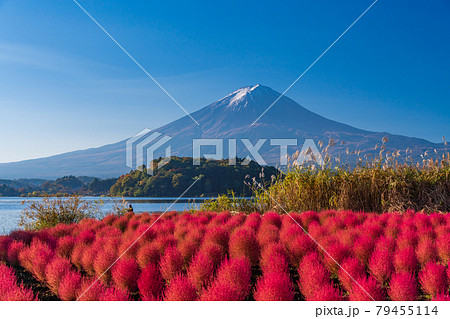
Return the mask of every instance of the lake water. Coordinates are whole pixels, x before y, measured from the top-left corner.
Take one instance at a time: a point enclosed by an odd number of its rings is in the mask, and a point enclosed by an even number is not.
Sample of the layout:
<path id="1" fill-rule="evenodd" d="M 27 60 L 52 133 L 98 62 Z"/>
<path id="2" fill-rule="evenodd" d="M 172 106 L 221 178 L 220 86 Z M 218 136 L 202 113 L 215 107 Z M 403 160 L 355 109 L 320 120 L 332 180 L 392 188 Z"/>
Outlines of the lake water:
<path id="1" fill-rule="evenodd" d="M 206 198 L 183 198 L 174 203 L 177 198 L 124 198 L 130 204 L 131 204 L 135 213 L 148 212 L 164 212 L 167 208 L 170 211 L 183 211 L 193 207 L 198 207 Z M 0 234 L 6 234 L 18 228 L 18 223 L 20 216 L 20 212 L 27 207 L 27 204 L 22 204 L 23 200 L 41 201 L 42 198 L 5 197 L 0 197 Z M 121 202 L 122 198 L 92 197 L 84 197 L 84 199 L 91 201 L 101 200 L 103 202 L 102 211 L 107 212 L 112 210 L 115 201 Z"/>

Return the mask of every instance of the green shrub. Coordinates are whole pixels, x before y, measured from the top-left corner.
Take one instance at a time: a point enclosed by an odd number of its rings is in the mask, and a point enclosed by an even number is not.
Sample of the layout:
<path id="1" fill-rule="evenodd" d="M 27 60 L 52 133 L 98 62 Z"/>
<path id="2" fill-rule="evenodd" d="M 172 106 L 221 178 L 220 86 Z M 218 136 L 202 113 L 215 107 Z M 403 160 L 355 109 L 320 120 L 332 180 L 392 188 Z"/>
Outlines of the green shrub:
<path id="1" fill-rule="evenodd" d="M 30 205 L 22 211 L 18 225 L 28 230 L 38 230 L 51 227 L 61 223 L 68 224 L 80 222 L 82 219 L 89 218 L 98 218 L 102 216 L 101 207 L 101 202 L 83 200 L 80 196 L 72 196 L 68 197 L 59 197 L 57 198 L 45 197 L 40 201 L 25 201 L 22 203 Z"/>

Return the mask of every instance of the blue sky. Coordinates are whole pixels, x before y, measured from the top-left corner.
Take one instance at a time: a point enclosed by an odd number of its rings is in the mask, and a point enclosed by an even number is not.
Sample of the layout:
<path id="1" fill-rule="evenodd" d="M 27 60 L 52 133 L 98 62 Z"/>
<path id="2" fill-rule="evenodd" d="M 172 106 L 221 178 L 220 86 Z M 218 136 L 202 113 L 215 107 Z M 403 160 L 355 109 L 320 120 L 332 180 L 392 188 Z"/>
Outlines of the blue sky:
<path id="1" fill-rule="evenodd" d="M 0 159 L 0 163 L 40 157 L 112 143 L 126 138 L 146 127 L 154 129 L 186 114 L 150 79 L 70 0 L 0 0 Z M 193 112 L 243 86 L 260 83 L 282 92 L 371 4 L 371 0 L 313 1 L 96 1 L 78 0 L 107 30 L 189 111 Z M 380 0 L 286 95 L 310 110 L 326 117 L 365 129 L 421 137 L 439 143 L 443 135 L 450 135 L 450 5 L 449 0 Z"/>

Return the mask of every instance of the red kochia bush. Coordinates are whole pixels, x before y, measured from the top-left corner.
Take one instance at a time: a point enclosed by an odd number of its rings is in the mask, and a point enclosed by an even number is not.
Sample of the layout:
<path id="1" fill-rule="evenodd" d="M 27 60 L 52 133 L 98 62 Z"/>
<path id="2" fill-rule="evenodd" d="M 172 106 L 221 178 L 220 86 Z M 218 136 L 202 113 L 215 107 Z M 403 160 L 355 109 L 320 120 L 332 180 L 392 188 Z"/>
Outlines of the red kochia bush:
<path id="1" fill-rule="evenodd" d="M 432 301 L 450 301 L 450 295 L 446 294 L 440 294 L 436 295 L 433 299 L 432 297 Z"/>
<path id="2" fill-rule="evenodd" d="M 321 286 L 325 286 L 330 284 L 331 276 L 327 269 L 322 265 L 320 257 L 317 252 L 312 252 L 305 256 L 300 263 L 298 268 L 299 278 L 299 284 L 300 292 L 304 295 L 307 300 L 314 300 L 314 294 L 316 289 Z"/>
<path id="3" fill-rule="evenodd" d="M 76 300 L 78 295 L 80 292 L 82 277 L 78 272 L 73 271 L 69 271 L 63 276 L 61 281 L 59 285 L 58 296 L 64 301 L 72 301 Z"/>
<path id="4" fill-rule="evenodd" d="M 64 258 L 57 256 L 52 260 L 50 264 L 47 265 L 45 273 L 46 280 L 50 289 L 54 294 L 58 294 L 59 286 L 62 279 L 72 268 L 70 261 Z"/>
<path id="5" fill-rule="evenodd" d="M 183 258 L 184 262 L 185 266 L 186 265 L 190 262 L 192 258 L 199 249 L 200 245 L 200 240 L 197 238 L 192 238 L 188 235 L 185 240 L 178 245 L 178 248 Z"/>
<path id="6" fill-rule="evenodd" d="M 208 229 L 205 235 L 204 241 L 205 245 L 207 243 L 213 243 L 217 244 L 222 247 L 223 251 L 228 251 L 229 234 L 226 228 L 218 226 L 212 226 L 214 227 Z"/>
<path id="7" fill-rule="evenodd" d="M 82 253 L 81 262 L 82 269 L 86 272 L 91 276 L 95 276 L 95 271 L 93 266 L 95 259 L 96 255 L 101 248 L 97 247 L 94 242 L 94 244 L 86 248 L 84 252 Z"/>
<path id="8" fill-rule="evenodd" d="M 13 270 L 7 266 L 0 263 L 0 301 L 36 301 L 37 299 L 34 295 L 31 289 L 25 288 L 22 284 L 18 284 Z"/>
<path id="9" fill-rule="evenodd" d="M 79 290 L 78 299 L 80 301 L 99 301 L 104 292 L 105 288 L 100 281 L 97 281 L 93 278 L 83 278 L 81 286 Z"/>
<path id="10" fill-rule="evenodd" d="M 436 296 L 439 293 L 444 293 L 447 289 L 448 282 L 446 271 L 446 267 L 442 265 L 435 263 L 429 263 L 419 272 L 419 280 L 423 290 L 426 294 L 432 297 Z"/>
<path id="11" fill-rule="evenodd" d="M 70 258 L 71 261 L 77 269 L 81 270 L 82 268 L 82 261 L 83 255 L 86 250 L 88 246 L 88 245 L 81 241 L 78 241 L 73 248 L 71 253 Z"/>
<path id="12" fill-rule="evenodd" d="M 236 228 L 240 226 L 244 223 L 246 219 L 246 215 L 241 213 L 235 215 L 228 220 L 225 225 L 230 232 L 231 232 Z"/>
<path id="13" fill-rule="evenodd" d="M 137 261 L 140 268 L 144 268 L 149 264 L 158 264 L 160 260 L 161 255 L 158 246 L 154 243 L 149 243 L 142 246 L 141 246 L 137 253 L 136 258 Z"/>
<path id="14" fill-rule="evenodd" d="M 111 270 L 110 268 L 116 260 L 117 256 L 115 251 L 111 250 L 106 247 L 104 250 L 100 250 L 96 256 L 93 266 L 95 272 L 95 276 L 100 278 L 102 282 L 108 284 L 111 279 Z"/>
<path id="15" fill-rule="evenodd" d="M 9 236 L 12 239 L 17 241 L 21 241 L 28 245 L 30 244 L 33 238 L 33 234 L 35 234 L 31 231 L 20 230 L 16 230 L 12 232 L 11 232 Z"/>
<path id="16" fill-rule="evenodd" d="M 266 246 L 261 255 L 260 264 L 261 269 L 264 275 L 273 272 L 280 272 L 289 273 L 289 263 L 283 248 L 282 244 L 273 244 L 273 243 Z"/>
<path id="17" fill-rule="evenodd" d="M 202 300 L 212 300 L 216 301 L 227 300 L 244 300 L 249 294 L 251 290 L 251 266 L 247 258 L 238 258 L 236 259 L 230 259 L 224 261 L 218 271 L 217 277 L 208 289 L 202 294 Z"/>
<path id="18" fill-rule="evenodd" d="M 378 282 L 372 277 L 370 276 L 366 278 L 360 278 L 355 282 L 352 283 L 352 287 L 349 293 L 349 301 L 372 301 L 373 299 L 377 301 L 384 301 L 386 298 L 386 294 L 379 282 Z"/>
<path id="19" fill-rule="evenodd" d="M 258 230 L 257 237 L 260 246 L 263 247 L 271 243 L 275 243 L 279 241 L 279 230 L 275 225 L 269 224 L 264 224 L 264 222 Z"/>
<path id="20" fill-rule="evenodd" d="M 363 264 L 367 265 L 374 248 L 374 240 L 366 235 L 361 235 L 354 243 L 353 250 L 356 256 Z"/>
<path id="21" fill-rule="evenodd" d="M 188 277 L 182 275 L 178 275 L 170 282 L 169 286 L 166 290 L 164 300 L 169 301 L 194 301 L 198 298 L 195 286 L 191 282 Z"/>
<path id="22" fill-rule="evenodd" d="M 54 257 L 54 252 L 45 244 L 39 241 L 33 241 L 30 247 L 30 254 L 28 258 L 31 263 L 31 269 L 27 269 L 40 281 L 45 281 L 45 270 L 47 266 Z"/>
<path id="23" fill-rule="evenodd" d="M 7 254 L 9 246 L 13 241 L 10 237 L 6 236 L 0 236 L 0 262 L 5 261 L 7 261 Z"/>
<path id="24" fill-rule="evenodd" d="M 396 242 L 399 249 L 410 248 L 414 248 L 417 244 L 418 240 L 417 231 L 416 229 L 412 230 L 409 230 L 405 231 L 397 238 Z"/>
<path id="25" fill-rule="evenodd" d="M 305 234 L 301 234 L 291 238 L 290 240 L 285 242 L 285 245 L 287 249 L 289 259 L 292 266 L 297 267 L 304 256 L 316 249 L 316 244 L 309 236 Z M 298 228 L 295 224 L 294 226 Z"/>
<path id="26" fill-rule="evenodd" d="M 255 231 L 257 231 L 260 225 L 261 221 L 261 217 L 259 213 L 250 213 L 252 214 L 248 215 L 243 225 L 245 227 L 251 228 Z"/>
<path id="27" fill-rule="evenodd" d="M 157 238 L 151 243 L 155 243 L 158 247 L 161 255 L 163 255 L 169 247 L 176 247 L 177 243 L 177 242 L 176 238 L 172 235 L 162 234 L 164 235 L 159 235 L 161 236 Z"/>
<path id="28" fill-rule="evenodd" d="M 10 265 L 15 266 L 19 265 L 19 255 L 22 250 L 25 249 L 25 244 L 21 241 L 13 241 L 9 246 L 7 254 L 7 261 L 8 261 Z"/>
<path id="29" fill-rule="evenodd" d="M 201 247 L 199 253 L 202 253 L 209 257 L 213 262 L 214 263 L 214 267 L 218 267 L 222 262 L 225 257 L 226 254 L 222 247 L 217 244 L 210 242 L 208 243 L 203 243 Z"/>
<path id="30" fill-rule="evenodd" d="M 294 238 L 302 235 L 306 233 L 296 224 L 289 224 L 287 225 L 286 225 L 281 229 L 279 233 L 280 241 L 285 245 L 292 241 Z"/>
<path id="31" fill-rule="evenodd" d="M 418 269 L 418 263 L 415 251 L 416 250 L 412 247 L 408 247 L 410 248 L 405 248 L 401 249 L 395 253 L 394 259 L 394 263 L 395 271 L 397 272 L 416 273 Z"/>
<path id="32" fill-rule="evenodd" d="M 280 215 L 274 212 L 268 212 L 264 214 L 261 220 L 261 224 L 270 224 L 275 226 L 279 229 L 281 228 L 282 222 Z"/>
<path id="33" fill-rule="evenodd" d="M 189 266 L 188 275 L 190 279 L 198 291 L 202 290 L 203 287 L 209 285 L 214 275 L 215 266 L 214 261 L 207 255 L 201 252 L 199 252 L 194 258 Z"/>
<path id="34" fill-rule="evenodd" d="M 341 264 L 342 267 L 339 269 L 338 274 L 339 279 L 342 284 L 344 288 L 347 292 L 351 291 L 352 286 L 355 280 L 357 281 L 361 279 L 366 277 L 366 272 L 365 267 L 357 258 L 353 257 L 349 257 L 344 260 Z"/>
<path id="35" fill-rule="evenodd" d="M 327 283 L 317 287 L 312 293 L 312 294 L 307 297 L 306 298 L 307 301 L 342 301 L 343 299 L 341 292 L 335 287 L 330 283 Z"/>
<path id="36" fill-rule="evenodd" d="M 175 247 L 169 247 L 166 251 L 161 260 L 160 265 L 162 275 L 165 280 L 169 281 L 182 272 L 184 260 L 179 250 Z"/>
<path id="37" fill-rule="evenodd" d="M 236 288 L 232 283 L 220 281 L 215 281 L 201 296 L 201 301 L 241 301 L 240 297 Z"/>
<path id="38" fill-rule="evenodd" d="M 374 278 L 378 280 L 381 284 L 387 282 L 394 270 L 394 268 L 390 251 L 382 249 L 375 250 L 370 259 L 369 266 L 369 271 L 373 274 Z"/>
<path id="39" fill-rule="evenodd" d="M 444 233 L 439 236 L 436 243 L 438 255 L 442 262 L 446 264 L 450 261 L 450 233 Z"/>
<path id="40" fill-rule="evenodd" d="M 257 265 L 259 257 L 259 246 L 255 235 L 252 229 L 240 228 L 234 232 L 230 238 L 229 249 L 230 257 L 233 258 L 245 257 L 250 261 L 251 265 Z"/>
<path id="41" fill-rule="evenodd" d="M 121 289 L 116 287 L 107 287 L 109 288 L 105 288 L 100 298 L 100 301 L 128 301 L 131 299 L 130 296 L 127 291 Z"/>
<path id="42" fill-rule="evenodd" d="M 292 301 L 294 298 L 294 289 L 293 284 L 290 279 L 288 273 L 282 272 L 272 272 L 265 275 L 259 279 L 256 285 L 256 289 L 254 295 L 255 300 L 260 301 Z"/>
<path id="43" fill-rule="evenodd" d="M 416 252 L 417 258 L 421 266 L 422 265 L 423 266 L 430 262 L 435 262 L 438 258 L 435 241 L 432 239 L 427 237 L 420 240 L 416 248 Z"/>
<path id="44" fill-rule="evenodd" d="M 75 237 L 68 235 L 70 236 L 65 236 L 58 239 L 56 251 L 59 256 L 66 258 L 70 258 L 73 249 L 76 243 L 76 241 Z"/>
<path id="45" fill-rule="evenodd" d="M 85 244 L 91 244 L 95 239 L 95 233 L 91 230 L 83 230 L 78 234 L 77 239 L 78 242 L 81 242 Z"/>
<path id="46" fill-rule="evenodd" d="M 399 273 L 394 273 L 391 278 L 389 286 L 389 294 L 390 298 L 394 301 L 415 301 L 419 297 L 419 293 L 417 287 L 417 282 L 414 276 L 408 273 L 403 272 Z"/>
<path id="47" fill-rule="evenodd" d="M 348 249 L 341 244 L 339 243 L 334 243 L 325 247 L 325 251 L 323 252 L 324 262 L 325 265 L 330 272 L 336 274 L 340 268 L 339 265 L 349 254 L 349 253 Z"/>
<path id="48" fill-rule="evenodd" d="M 138 286 L 139 290 L 142 300 L 148 301 L 161 300 L 164 287 L 164 281 L 160 271 L 156 264 L 148 264 L 146 268 L 143 269 L 140 276 L 138 280 Z"/>
<path id="49" fill-rule="evenodd" d="M 49 230 L 45 229 L 46 230 L 42 230 L 36 233 L 34 238 L 42 242 L 47 245 L 50 249 L 54 250 L 56 248 L 57 242 L 57 238 L 51 234 Z"/>
<path id="50" fill-rule="evenodd" d="M 138 288 L 137 282 L 140 275 L 140 271 L 138 266 L 134 259 L 128 259 L 120 258 L 112 268 L 112 279 L 115 285 L 123 290 L 127 290 L 131 292 L 136 292 Z"/>

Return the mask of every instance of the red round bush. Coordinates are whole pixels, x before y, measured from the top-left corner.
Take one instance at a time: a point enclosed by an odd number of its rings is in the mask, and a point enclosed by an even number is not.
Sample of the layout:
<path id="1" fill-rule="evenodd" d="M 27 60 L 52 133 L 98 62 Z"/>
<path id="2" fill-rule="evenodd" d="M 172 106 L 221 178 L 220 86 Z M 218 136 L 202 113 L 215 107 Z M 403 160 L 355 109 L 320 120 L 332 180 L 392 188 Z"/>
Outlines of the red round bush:
<path id="1" fill-rule="evenodd" d="M 365 235 L 361 235 L 355 242 L 353 248 L 353 250 L 356 256 L 363 264 L 367 265 L 369 262 L 370 257 L 372 254 L 374 247 L 374 243 L 373 239 Z"/>
<path id="2" fill-rule="evenodd" d="M 164 296 L 165 294 L 164 300 L 171 301 L 194 301 L 198 298 L 195 286 L 191 282 L 188 277 L 182 275 L 178 275 L 170 282 L 169 286 L 166 290 Z"/>
<path id="3" fill-rule="evenodd" d="M 161 256 L 158 246 L 154 243 L 148 243 L 143 245 L 139 248 L 139 249 L 136 256 L 136 259 L 140 268 L 145 268 L 150 264 L 158 264 L 160 260 Z"/>
<path id="4" fill-rule="evenodd" d="M 140 271 L 138 266 L 134 259 L 128 259 L 120 258 L 112 268 L 112 279 L 115 285 L 123 290 L 127 290 L 131 292 L 135 292 L 138 290 L 138 286 L 137 282 L 140 275 Z"/>
<path id="5" fill-rule="evenodd" d="M 288 273 L 282 272 L 273 272 L 266 274 L 257 281 L 256 288 L 254 295 L 255 300 L 260 301 L 292 301 L 294 298 L 294 289 L 293 284 L 290 279 Z"/>
<path id="6" fill-rule="evenodd" d="M 7 261 L 7 255 L 8 249 L 10 245 L 13 241 L 13 239 L 8 236 L 0 236 L 0 262 L 5 261 L 3 262 Z"/>
<path id="7" fill-rule="evenodd" d="M 275 243 L 279 241 L 279 228 L 272 224 L 264 224 L 264 222 L 258 230 L 257 236 L 258 242 L 261 247 L 263 247 L 271 243 Z"/>
<path id="8" fill-rule="evenodd" d="M 75 237 L 68 235 L 69 236 L 65 236 L 58 239 L 56 251 L 59 256 L 66 258 L 70 258 L 73 249 L 76 243 L 76 241 Z"/>
<path id="9" fill-rule="evenodd" d="M 169 281 L 182 272 L 184 260 L 179 250 L 175 247 L 169 247 L 166 251 L 162 258 L 160 263 L 161 273 L 163 277 L 166 281 Z"/>
<path id="10" fill-rule="evenodd" d="M 78 299 L 80 301 L 99 301 L 104 292 L 105 288 L 100 281 L 96 281 L 95 279 L 91 278 L 83 278 L 81 286 L 79 290 Z"/>
<path id="11" fill-rule="evenodd" d="M 58 294 L 61 300 L 66 301 L 72 301 L 76 300 L 79 293 L 80 293 L 81 283 L 82 277 L 78 272 L 72 271 L 68 271 L 62 278 L 59 285 Z"/>
<path id="12" fill-rule="evenodd" d="M 394 266 L 393 265 L 391 251 L 382 249 L 376 249 L 372 255 L 369 262 L 369 269 L 373 276 L 381 283 L 387 282 L 394 270 Z"/>
<path id="13" fill-rule="evenodd" d="M 443 263 L 447 264 L 450 260 L 450 233 L 444 233 L 439 236 L 436 243 L 437 250 L 439 257 Z"/>
<path id="14" fill-rule="evenodd" d="M 263 273 L 264 274 L 268 274 L 272 272 L 278 272 L 289 273 L 289 262 L 287 257 L 281 244 L 268 244 L 261 254 L 260 267 Z"/>
<path id="15" fill-rule="evenodd" d="M 161 300 L 163 292 L 164 286 L 164 281 L 160 271 L 156 264 L 148 264 L 146 268 L 143 269 L 140 276 L 138 280 L 138 286 L 139 290 L 142 300 L 151 301 L 157 300 Z"/>
<path id="16" fill-rule="evenodd" d="M 98 252 L 94 261 L 93 267 L 95 272 L 95 276 L 100 278 L 103 283 L 108 284 L 111 279 L 111 268 L 113 264 L 117 259 L 116 252 L 112 250 L 105 247 L 105 249 Z"/>
<path id="17" fill-rule="evenodd" d="M 208 289 L 217 293 L 217 286 L 230 287 L 225 290 L 229 291 L 231 290 L 235 291 L 235 300 L 244 300 L 250 294 L 251 290 L 251 266 L 249 261 L 245 258 L 237 258 L 233 259 L 225 260 L 222 264 L 218 271 L 216 279 Z"/>
<path id="18" fill-rule="evenodd" d="M 282 222 L 280 215 L 275 212 L 268 212 L 264 214 L 261 220 L 261 226 L 264 224 L 270 224 L 275 226 L 279 229 L 281 228 Z"/>
<path id="19" fill-rule="evenodd" d="M 188 271 L 188 275 L 191 281 L 199 292 L 201 290 L 205 287 L 209 285 L 212 280 L 214 275 L 215 267 L 214 260 L 207 255 L 201 252 L 199 252 L 194 258 L 189 267 Z"/>
<path id="20" fill-rule="evenodd" d="M 307 301 L 342 301 L 343 299 L 341 292 L 335 287 L 330 283 L 329 283 L 319 286 L 308 296 L 306 298 Z"/>
<path id="21" fill-rule="evenodd" d="M 54 294 L 58 294 L 59 285 L 62 279 L 72 268 L 70 261 L 64 258 L 60 257 L 56 257 L 47 265 L 45 273 L 46 280 L 50 289 Z"/>
<path id="22" fill-rule="evenodd" d="M 109 287 L 104 289 L 102 294 L 100 297 L 100 301 L 128 301 L 131 299 L 130 296 L 127 291 L 116 287 Z"/>
<path id="23" fill-rule="evenodd" d="M 419 241 L 417 246 L 416 248 L 416 252 L 417 258 L 421 266 L 422 265 L 423 266 L 430 262 L 435 262 L 438 258 L 435 241 L 432 239 L 428 238 L 424 238 Z"/>
<path id="24" fill-rule="evenodd" d="M 204 242 L 205 243 L 213 243 L 217 244 L 222 247 L 223 251 L 228 251 L 229 234 L 226 228 L 219 226 L 212 226 L 214 227 L 208 229 L 205 235 Z"/>
<path id="25" fill-rule="evenodd" d="M 338 272 L 338 276 L 341 283 L 345 290 L 348 292 L 350 291 L 355 280 L 357 281 L 367 276 L 365 267 L 357 258 L 353 257 L 348 257 L 341 263 L 341 267 Z"/>
<path id="26" fill-rule="evenodd" d="M 317 287 L 329 285 L 331 280 L 331 276 L 327 269 L 322 264 L 320 256 L 316 252 L 312 252 L 305 256 L 300 263 L 298 268 L 299 280 L 299 287 L 300 291 L 307 300 L 313 300 L 314 298 L 315 291 Z"/>
<path id="27" fill-rule="evenodd" d="M 232 234 L 230 238 L 229 249 L 230 257 L 235 258 L 246 257 L 250 262 L 252 266 L 257 265 L 259 258 L 259 246 L 254 232 L 250 229 L 243 228 L 239 228 Z"/>
<path id="28" fill-rule="evenodd" d="M 22 250 L 25 249 L 25 244 L 21 241 L 14 241 L 9 245 L 7 255 L 7 260 L 11 266 L 18 266 L 19 264 L 19 255 Z"/>
<path id="29" fill-rule="evenodd" d="M 342 262 L 349 254 L 349 253 L 348 249 L 341 244 L 339 243 L 333 243 L 329 245 L 326 245 L 325 250 L 324 252 L 323 250 L 324 263 L 327 268 L 331 273 L 336 274 L 340 268 L 340 266 L 339 266 Z"/>
<path id="30" fill-rule="evenodd" d="M 391 278 L 389 286 L 389 290 L 388 292 L 391 300 L 396 301 L 414 301 L 418 299 L 419 295 L 418 288 L 418 284 L 414 276 L 408 273 L 402 272 L 400 273 L 394 273 Z"/>
<path id="31" fill-rule="evenodd" d="M 370 276 L 366 278 L 361 278 L 353 282 L 351 291 L 349 293 L 349 301 L 370 301 L 374 300 L 379 301 L 384 301 L 386 298 L 386 294 L 379 282 L 372 277 Z"/>
<path id="32" fill-rule="evenodd" d="M 440 264 L 434 263 L 429 263 L 419 272 L 419 280 L 423 290 L 426 294 L 432 297 L 436 296 L 438 294 L 446 292 L 448 288 L 448 281 L 446 271 L 446 267 Z"/>

